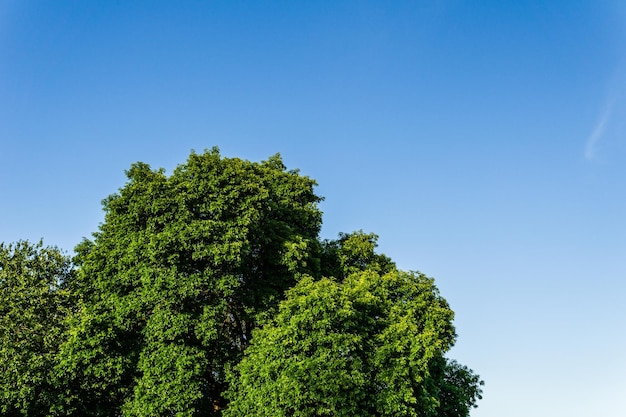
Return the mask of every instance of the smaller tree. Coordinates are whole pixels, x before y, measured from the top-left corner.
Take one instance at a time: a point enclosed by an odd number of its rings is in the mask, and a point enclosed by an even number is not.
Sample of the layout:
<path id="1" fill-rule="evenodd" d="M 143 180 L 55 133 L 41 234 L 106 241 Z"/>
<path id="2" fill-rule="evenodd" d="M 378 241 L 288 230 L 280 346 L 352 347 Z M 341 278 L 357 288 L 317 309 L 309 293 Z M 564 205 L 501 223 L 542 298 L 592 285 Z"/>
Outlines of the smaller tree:
<path id="1" fill-rule="evenodd" d="M 430 372 L 432 377 L 436 382 L 438 397 L 439 400 L 438 417 L 468 417 L 472 408 L 477 407 L 477 401 L 482 399 L 482 386 L 484 383 L 477 374 L 467 367 L 447 358 L 441 357 L 433 361 Z"/>
<path id="2" fill-rule="evenodd" d="M 433 280 L 419 273 L 392 270 L 381 275 L 369 266 L 361 264 L 365 270 L 352 273 L 341 282 L 327 277 L 317 281 L 305 278 L 287 293 L 287 299 L 280 304 L 279 313 L 261 329 L 255 331 L 252 342 L 243 359 L 231 375 L 231 386 L 227 393 L 230 403 L 224 414 L 229 417 L 240 416 L 294 417 L 317 416 L 447 416 L 446 411 L 455 408 L 462 417 L 480 394 L 478 378 L 472 379 L 472 371 L 449 364 L 442 356 L 453 345 L 455 334 L 452 324 L 453 313 L 434 285 Z M 456 387 L 455 370 L 471 378 L 462 379 L 460 386 Z M 469 396 L 457 395 L 456 388 Z"/>
<path id="3" fill-rule="evenodd" d="M 43 246 L 42 241 L 34 245 L 26 241 L 20 241 L 14 244 L 0 244 L 0 413 L 4 416 L 28 416 L 47 415 L 54 400 L 53 369 L 64 328 L 63 319 L 68 307 L 68 295 L 64 288 L 69 283 L 73 272 L 68 258 L 56 248 Z"/>

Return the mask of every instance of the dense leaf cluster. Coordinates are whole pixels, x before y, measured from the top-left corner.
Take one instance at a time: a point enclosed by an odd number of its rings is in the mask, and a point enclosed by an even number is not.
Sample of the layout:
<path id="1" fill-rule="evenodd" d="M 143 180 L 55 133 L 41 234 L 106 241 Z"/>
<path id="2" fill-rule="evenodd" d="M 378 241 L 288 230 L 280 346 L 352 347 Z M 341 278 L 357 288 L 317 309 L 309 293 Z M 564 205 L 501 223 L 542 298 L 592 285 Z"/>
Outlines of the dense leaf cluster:
<path id="1" fill-rule="evenodd" d="M 72 262 L 57 249 L 23 242 L 0 247 L 0 414 L 10 416 L 390 416 L 466 416 L 481 394 L 481 380 L 470 370 L 443 356 L 454 342 L 453 313 L 430 279 L 418 273 L 399 271 L 388 257 L 375 253 L 376 236 L 360 232 L 340 235 L 336 241 L 320 241 L 321 213 L 314 180 L 286 168 L 278 155 L 260 163 L 222 157 L 217 149 L 193 154 L 170 175 L 138 162 L 127 171 L 128 183 L 104 201 L 105 219 L 93 239 L 80 242 Z"/>

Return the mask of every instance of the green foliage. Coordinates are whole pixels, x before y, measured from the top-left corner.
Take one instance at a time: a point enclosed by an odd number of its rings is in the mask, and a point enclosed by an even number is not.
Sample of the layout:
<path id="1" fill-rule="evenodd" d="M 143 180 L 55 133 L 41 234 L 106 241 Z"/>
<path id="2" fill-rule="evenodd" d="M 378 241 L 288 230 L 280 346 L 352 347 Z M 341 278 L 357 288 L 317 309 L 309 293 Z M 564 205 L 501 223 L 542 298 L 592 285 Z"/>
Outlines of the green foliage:
<path id="1" fill-rule="evenodd" d="M 134 163 L 127 172 L 128 182 L 116 193 L 103 200 L 105 219 L 92 241 L 86 239 L 77 245 L 72 261 L 54 249 L 22 242 L 0 248 L 0 414 L 8 416 L 279 416 L 381 416 L 466 417 L 482 394 L 480 378 L 466 367 L 444 357 L 454 342 L 453 313 L 430 279 L 420 273 L 399 271 L 391 259 L 375 252 L 377 236 L 360 231 L 339 236 L 337 240 L 320 241 L 321 214 L 314 180 L 286 168 L 278 154 L 261 163 L 222 157 L 216 148 L 201 154 L 194 153 L 169 176 L 143 163 Z"/>
<path id="2" fill-rule="evenodd" d="M 365 270 L 373 270 L 379 273 L 384 273 L 395 269 L 395 264 L 391 259 L 384 255 L 375 253 L 378 236 L 372 233 L 365 233 L 361 230 L 353 233 L 339 233 L 339 239 L 331 241 L 326 239 L 322 244 L 323 250 L 321 257 L 322 261 L 322 272 L 323 276 L 334 277 L 341 280 L 353 273 Z"/>
<path id="3" fill-rule="evenodd" d="M 229 395 L 231 402 L 225 416 L 365 416 L 437 416 L 440 402 L 437 389 L 438 381 L 433 381 L 430 372 L 431 363 L 451 347 L 455 336 L 451 322 L 453 313 L 435 288 L 432 280 L 418 273 L 408 273 L 394 270 L 383 275 L 371 270 L 353 273 L 341 283 L 328 278 L 318 280 L 304 279 L 288 292 L 286 300 L 281 303 L 279 312 L 271 322 L 255 332 L 252 344 L 233 375 Z"/>
<path id="4" fill-rule="evenodd" d="M 482 398 L 482 391 L 481 386 L 485 383 L 471 369 L 456 362 L 456 361 L 441 357 L 433 361 L 431 365 L 431 375 L 437 383 L 437 390 L 440 403 L 438 414 L 439 417 L 468 417 L 471 409 L 477 406 L 477 401 Z"/>
<path id="5" fill-rule="evenodd" d="M 287 171 L 278 154 L 262 164 L 223 157 L 214 149 L 203 154 L 193 154 L 168 177 L 162 170 L 152 170 L 147 164 L 135 163 L 127 173 L 129 181 L 121 190 L 103 201 L 106 217 L 93 242 L 80 244 L 77 262 L 81 265 L 76 286 L 83 296 L 80 311 L 73 319 L 68 339 L 62 347 L 62 360 L 57 369 L 68 381 L 62 408 L 66 414 L 147 416 L 166 415 L 192 416 L 209 414 L 225 405 L 221 395 L 225 387 L 224 368 L 236 363 L 250 340 L 252 330 L 260 319 L 271 315 L 286 289 L 294 285 L 303 273 L 318 274 L 319 262 L 311 253 L 317 252 L 321 213 L 316 206 L 320 199 L 313 193 L 314 181 L 293 171 Z"/>
<path id="6" fill-rule="evenodd" d="M 53 368 L 64 328 L 63 319 L 67 312 L 69 298 L 65 288 L 70 281 L 73 272 L 68 258 L 55 248 L 43 246 L 42 242 L 32 244 L 26 241 L 21 241 L 11 245 L 0 244 L 0 414 L 4 416 L 26 416 L 47 415 L 54 398 L 55 391 L 51 382 L 53 375 Z"/>
<path id="7" fill-rule="evenodd" d="M 398 271 L 389 258 L 375 253 L 377 235 L 356 232 L 352 234 L 341 234 L 338 240 L 324 243 L 323 271 L 334 271 L 340 279 L 307 277 L 290 289 L 277 314 L 262 328 L 255 331 L 252 342 L 243 359 L 230 375 L 231 384 L 227 395 L 231 401 L 224 416 L 293 417 L 316 416 L 402 416 L 465 417 L 481 396 L 480 379 L 467 368 L 443 357 L 454 343 L 453 313 L 434 285 L 433 280 L 419 273 Z"/>

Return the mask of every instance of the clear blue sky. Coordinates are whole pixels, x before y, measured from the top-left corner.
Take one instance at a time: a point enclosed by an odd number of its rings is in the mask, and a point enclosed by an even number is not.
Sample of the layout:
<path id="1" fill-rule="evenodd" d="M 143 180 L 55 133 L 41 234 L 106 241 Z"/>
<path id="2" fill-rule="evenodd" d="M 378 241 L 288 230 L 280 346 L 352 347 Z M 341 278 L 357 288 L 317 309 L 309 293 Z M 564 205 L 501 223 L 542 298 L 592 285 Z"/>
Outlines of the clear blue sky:
<path id="1" fill-rule="evenodd" d="M 219 146 L 223 155 L 259 161 L 279 151 L 288 166 L 319 180 L 318 194 L 325 196 L 323 237 L 360 229 L 380 234 L 380 249 L 405 269 L 417 269 L 433 277 L 457 314 L 458 344 L 450 354 L 479 372 L 486 382 L 483 400 L 473 417 L 626 417 L 626 301 L 626 4 L 622 1 L 324 1 L 223 1 L 121 2 L 0 0 L 0 241 L 37 240 L 68 250 L 96 230 L 103 217 L 99 201 L 125 184 L 124 170 L 137 160 L 170 171 L 194 150 Z"/>

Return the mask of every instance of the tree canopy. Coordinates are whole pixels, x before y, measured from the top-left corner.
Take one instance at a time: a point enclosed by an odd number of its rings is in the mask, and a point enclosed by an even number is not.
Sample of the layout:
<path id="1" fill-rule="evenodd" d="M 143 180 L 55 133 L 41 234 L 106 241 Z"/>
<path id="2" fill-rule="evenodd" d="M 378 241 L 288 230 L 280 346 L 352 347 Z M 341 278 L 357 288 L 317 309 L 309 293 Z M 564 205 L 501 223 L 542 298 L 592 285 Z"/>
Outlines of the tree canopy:
<path id="1" fill-rule="evenodd" d="M 420 273 L 399 271 L 389 261 L 374 254 L 371 235 L 343 235 L 336 246 L 339 262 L 347 277 L 342 280 L 306 277 L 288 291 L 276 314 L 261 328 L 255 331 L 251 345 L 233 374 L 228 395 L 231 400 L 225 416 L 292 417 L 319 416 L 466 416 L 480 394 L 479 380 L 471 371 L 443 358 L 443 354 L 453 345 L 455 335 L 452 323 L 453 313 L 430 279 Z M 447 413 L 451 407 L 455 413 Z"/>
<path id="2" fill-rule="evenodd" d="M 57 250 L 23 242 L 0 249 L 0 287 L 2 291 L 0 327 L 0 411 L 3 415 L 124 416 L 324 416 L 361 415 L 384 416 L 465 416 L 481 395 L 480 380 L 471 370 L 443 356 L 454 342 L 453 313 L 430 279 L 417 272 L 400 272 L 389 257 L 375 252 L 377 235 L 360 232 L 340 234 L 338 240 L 320 240 L 321 218 L 315 180 L 286 168 L 278 154 L 261 163 L 222 157 L 216 148 L 200 154 L 194 152 L 169 175 L 144 163 L 134 163 L 127 172 L 127 184 L 102 201 L 106 218 L 92 238 L 77 245 L 72 262 Z"/>
<path id="3" fill-rule="evenodd" d="M 121 409 L 126 415 L 141 416 L 168 415 L 203 415 L 225 406 L 221 394 L 225 388 L 224 367 L 238 361 L 259 318 L 272 312 L 285 290 L 295 284 L 300 274 L 319 271 L 319 264 L 313 256 L 321 223 L 321 213 L 315 204 L 321 199 L 313 193 L 314 181 L 293 171 L 287 171 L 278 155 L 260 164 L 236 159 L 222 158 L 216 149 L 202 154 L 193 154 L 169 176 L 142 163 L 134 164 L 127 173 L 129 181 L 121 190 L 104 201 L 106 217 L 92 244 L 83 252 L 78 278 L 84 289 L 85 302 L 73 321 L 73 332 L 62 347 L 63 361 L 58 368 L 70 377 L 73 384 L 67 396 L 73 410 L 80 414 L 116 415 Z"/>
<path id="4" fill-rule="evenodd" d="M 0 414 L 4 416 L 20 416 L 47 415 L 55 399 L 56 389 L 52 382 L 54 365 L 58 359 L 57 354 L 64 330 L 64 318 L 68 312 L 69 304 L 69 295 L 66 289 L 71 280 L 73 271 L 71 267 L 69 258 L 56 248 L 44 246 L 42 242 L 32 244 L 26 241 L 20 241 L 14 244 L 0 244 Z"/>

